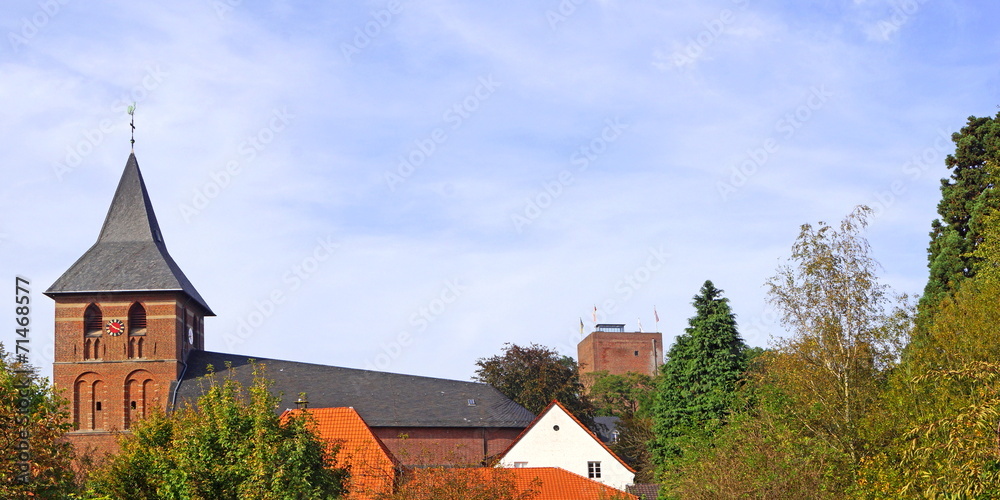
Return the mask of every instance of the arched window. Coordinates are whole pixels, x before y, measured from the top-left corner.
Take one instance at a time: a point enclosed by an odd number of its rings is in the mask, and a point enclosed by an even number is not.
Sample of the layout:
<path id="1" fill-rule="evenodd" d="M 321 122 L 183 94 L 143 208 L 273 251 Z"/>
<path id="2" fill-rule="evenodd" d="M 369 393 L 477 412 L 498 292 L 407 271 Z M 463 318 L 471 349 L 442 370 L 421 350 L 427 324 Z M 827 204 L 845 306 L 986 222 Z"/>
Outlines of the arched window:
<path id="1" fill-rule="evenodd" d="M 143 358 L 144 356 L 144 340 L 143 338 L 139 338 L 138 340 L 137 338 L 136 353 L 136 357 L 139 358 Z"/>
<path id="2" fill-rule="evenodd" d="M 137 302 L 130 307 L 128 314 L 128 334 L 131 336 L 141 336 L 146 334 L 147 329 L 146 314 L 146 310 L 141 304 Z"/>
<path id="3" fill-rule="evenodd" d="M 84 315 L 84 334 L 90 336 L 100 335 L 103 330 L 103 320 L 101 310 L 94 304 L 90 304 L 86 309 Z"/>
<path id="4" fill-rule="evenodd" d="M 93 372 L 88 372 L 78 376 L 73 388 L 73 420 L 74 430 L 96 430 L 105 428 L 103 416 L 105 412 L 102 406 L 103 386 L 99 375 Z"/>
<path id="5" fill-rule="evenodd" d="M 103 395 L 103 383 L 101 380 L 97 380 L 92 383 L 91 398 L 91 408 L 92 412 L 91 429 L 96 430 L 106 429 L 104 415 L 106 413 L 102 407 L 102 403 L 101 399 Z"/>
<path id="6" fill-rule="evenodd" d="M 132 424 L 146 416 L 151 407 L 149 406 L 152 402 L 153 381 L 152 376 L 148 371 L 142 370 L 137 370 L 127 376 L 125 384 L 124 415 L 124 429 L 130 428 Z"/>
<path id="7" fill-rule="evenodd" d="M 101 344 L 100 339 L 93 339 L 93 353 L 92 359 L 101 359 L 102 355 L 101 350 Z"/>
<path id="8" fill-rule="evenodd" d="M 91 359 L 92 339 L 84 339 L 83 360 L 87 360 Z"/>

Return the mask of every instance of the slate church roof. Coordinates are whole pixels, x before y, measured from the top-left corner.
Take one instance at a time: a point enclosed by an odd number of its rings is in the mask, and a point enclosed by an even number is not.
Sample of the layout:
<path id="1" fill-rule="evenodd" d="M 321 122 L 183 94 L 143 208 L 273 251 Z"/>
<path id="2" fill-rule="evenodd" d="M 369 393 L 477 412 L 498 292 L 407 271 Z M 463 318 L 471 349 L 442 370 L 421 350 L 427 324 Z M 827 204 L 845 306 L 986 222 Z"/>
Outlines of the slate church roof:
<path id="1" fill-rule="evenodd" d="M 523 428 L 532 422 L 534 415 L 487 384 L 339 367 L 205 351 L 191 351 L 185 373 L 177 389 L 176 400 L 180 405 L 183 401 L 194 402 L 203 391 L 205 380 L 197 380 L 209 374 L 207 367 L 211 365 L 217 375 L 223 377 L 230 375 L 247 387 L 252 381 L 250 360 L 265 365 L 266 377 L 274 381 L 271 391 L 283 393 L 279 409 L 294 408 L 300 393 L 305 392 L 309 408 L 353 407 L 371 427 L 478 427 Z"/>
<path id="2" fill-rule="evenodd" d="M 207 315 L 214 315 L 207 304 L 168 253 L 134 154 L 130 154 L 97 242 L 64 273 L 45 293 L 50 296 L 67 293 L 88 293 L 166 291 L 177 291 L 185 293 L 205 309 Z"/>

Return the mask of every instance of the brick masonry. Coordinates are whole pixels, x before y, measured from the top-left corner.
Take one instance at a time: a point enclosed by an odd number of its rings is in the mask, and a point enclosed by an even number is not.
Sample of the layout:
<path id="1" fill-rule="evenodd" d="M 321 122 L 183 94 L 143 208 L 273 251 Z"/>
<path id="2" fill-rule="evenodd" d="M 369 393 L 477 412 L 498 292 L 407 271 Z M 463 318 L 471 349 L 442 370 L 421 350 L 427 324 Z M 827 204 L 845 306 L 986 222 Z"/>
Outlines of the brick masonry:
<path id="1" fill-rule="evenodd" d="M 500 454 L 517 438 L 524 428 L 393 427 L 372 427 L 372 431 L 404 466 L 430 466 L 435 465 L 458 466 L 481 466 L 485 460 Z"/>
<path id="2" fill-rule="evenodd" d="M 91 294 L 61 294 L 55 297 L 55 358 L 53 372 L 54 385 L 69 402 L 71 417 L 75 430 L 66 435 L 80 454 L 89 452 L 97 456 L 118 451 L 117 437 L 134 422 L 155 409 L 167 410 L 174 384 L 180 377 L 187 351 L 203 344 L 203 318 L 205 311 L 184 294 L 172 292 L 152 292 L 144 294 L 125 293 Z M 136 302 L 144 306 L 146 314 L 146 330 L 144 335 L 130 335 L 128 311 Z M 101 324 L 105 327 L 99 335 L 84 335 L 84 314 L 90 304 L 97 306 L 101 313 Z M 125 322 L 125 333 L 115 337 L 109 334 L 105 325 L 114 318 Z M 189 342 L 188 327 L 192 334 Z"/>
<path id="3" fill-rule="evenodd" d="M 583 374 L 599 371 L 606 371 L 612 374 L 622 374 L 633 372 L 655 376 L 663 358 L 663 342 L 661 333 L 617 332 L 594 331 L 578 344 L 578 360 Z"/>

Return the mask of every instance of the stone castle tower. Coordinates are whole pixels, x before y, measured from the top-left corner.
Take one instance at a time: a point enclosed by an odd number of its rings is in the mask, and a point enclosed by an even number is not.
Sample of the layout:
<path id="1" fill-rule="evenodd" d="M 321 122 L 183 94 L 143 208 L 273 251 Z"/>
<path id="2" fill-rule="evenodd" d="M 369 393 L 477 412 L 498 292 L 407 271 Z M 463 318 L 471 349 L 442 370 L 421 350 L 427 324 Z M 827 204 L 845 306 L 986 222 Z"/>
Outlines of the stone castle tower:
<path id="1" fill-rule="evenodd" d="M 70 401 L 74 430 L 66 436 L 79 451 L 113 452 L 117 450 L 116 437 L 155 408 L 166 410 L 171 403 L 178 380 L 182 377 L 189 351 L 204 349 L 204 317 L 215 315 L 167 252 L 135 155 L 130 154 L 97 242 L 62 275 L 45 293 L 55 301 L 55 336 L 54 385 L 65 390 L 64 394 Z"/>

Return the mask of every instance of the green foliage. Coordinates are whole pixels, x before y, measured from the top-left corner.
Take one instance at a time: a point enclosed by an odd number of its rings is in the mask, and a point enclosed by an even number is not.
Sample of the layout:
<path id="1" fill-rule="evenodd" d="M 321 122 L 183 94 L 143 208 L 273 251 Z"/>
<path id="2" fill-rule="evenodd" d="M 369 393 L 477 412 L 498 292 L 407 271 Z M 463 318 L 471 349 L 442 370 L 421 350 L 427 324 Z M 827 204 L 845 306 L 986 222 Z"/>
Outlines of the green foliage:
<path id="1" fill-rule="evenodd" d="M 980 240 L 984 224 L 981 218 L 998 205 L 998 200 L 985 165 L 988 161 L 1000 162 L 1000 113 L 995 117 L 969 117 L 967 125 L 951 137 L 956 145 L 955 153 L 947 156 L 945 163 L 951 171 L 950 178 L 942 180 L 941 191 L 942 197 L 938 205 L 939 219 L 933 220 L 928 253 L 930 275 L 920 302 L 921 318 L 933 316 L 933 306 L 952 293 L 966 279 L 975 275 L 978 268 L 979 257 L 973 253 Z"/>
<path id="2" fill-rule="evenodd" d="M 71 466 L 73 459 L 72 447 L 60 437 L 71 428 L 65 401 L 56 395 L 47 379 L 38 376 L 37 369 L 18 361 L 0 345 L 0 445 L 2 452 L 0 463 L 0 498 L 61 498 L 75 490 L 74 477 Z"/>
<path id="3" fill-rule="evenodd" d="M 695 449 L 697 455 L 682 463 L 670 476 L 664 498 L 703 499 L 827 499 L 842 498 L 848 481 L 839 474 L 847 460 L 845 456 L 822 442 L 802 433 L 788 417 L 789 400 L 783 396 L 779 388 L 765 383 L 758 372 L 740 392 L 751 385 L 756 387 L 755 406 L 743 408 L 731 417 L 729 423 L 716 433 L 708 444 Z"/>
<path id="4" fill-rule="evenodd" d="M 693 302 L 696 312 L 684 334 L 677 337 L 662 368 L 652 412 L 655 438 L 651 443 L 654 462 L 666 469 L 673 467 L 688 448 L 697 447 L 698 443 L 708 438 L 723 422 L 731 406 L 734 391 L 747 367 L 746 346 L 738 333 L 735 318 L 728 301 L 711 281 L 706 281 Z"/>
<path id="5" fill-rule="evenodd" d="M 572 358 L 560 355 L 555 351 L 536 344 L 525 348 L 514 344 L 506 343 L 503 354 L 477 360 L 476 364 L 478 368 L 474 377 L 475 381 L 489 384 L 514 401 L 533 413 L 537 414 L 553 400 L 557 400 L 586 425 L 591 425 L 594 414 L 594 406 L 585 394 L 577 363 Z"/>
<path id="6" fill-rule="evenodd" d="M 618 435 L 617 440 L 609 446 L 617 455 L 636 471 L 634 483 L 653 483 L 657 481 L 655 475 L 656 469 L 649 444 L 655 437 L 653 430 L 653 419 L 649 416 L 641 416 L 637 414 L 621 416 L 616 428 Z"/>
<path id="7" fill-rule="evenodd" d="M 262 367 L 255 364 L 253 384 L 246 388 L 231 378 L 217 380 L 215 375 L 208 377 L 208 387 L 195 406 L 189 405 L 169 415 L 158 412 L 137 423 L 130 434 L 120 440 L 121 451 L 92 474 L 91 483 L 96 493 L 118 498 L 141 499 L 241 500 L 252 499 L 319 499 L 338 498 L 344 491 L 346 471 L 332 468 L 334 451 L 311 431 L 305 416 L 293 417 L 282 421 L 274 412 L 280 399 L 270 392 L 270 382 L 263 376 Z"/>
<path id="8" fill-rule="evenodd" d="M 630 372 L 622 375 L 610 374 L 604 370 L 588 374 L 591 380 L 589 395 L 595 406 L 597 415 L 619 417 L 616 428 L 617 440 L 610 445 L 611 449 L 630 466 L 636 470 L 635 483 L 650 483 L 655 481 L 654 468 L 648 442 L 654 438 L 650 410 L 656 389 L 656 379 L 645 374 Z"/>
<path id="9" fill-rule="evenodd" d="M 837 227 L 804 225 L 792 249 L 792 256 L 767 283 L 770 301 L 777 309 L 788 335 L 774 340 L 769 351 L 745 350 L 748 372 L 735 396 L 728 424 L 712 434 L 703 432 L 703 427 L 691 429 L 681 444 L 684 454 L 664 476 L 668 496 L 683 498 L 822 498 L 867 497 L 873 490 L 873 483 L 890 481 L 897 470 L 890 465 L 883 469 L 891 472 L 878 474 L 873 464 L 887 465 L 900 456 L 891 446 L 902 435 L 896 422 L 884 422 L 892 413 L 886 396 L 890 375 L 901 370 L 897 363 L 912 323 L 911 309 L 905 297 L 896 297 L 879 281 L 867 242 L 860 234 L 871 211 L 860 206 Z"/>
<path id="10" fill-rule="evenodd" d="M 621 375 L 611 374 L 606 371 L 598 371 L 586 375 L 591 380 L 589 393 L 589 397 L 595 407 L 595 412 L 597 416 L 631 417 L 644 411 L 648 411 L 654 391 L 654 379 L 648 375 L 640 373 L 630 372 Z"/>
<path id="11" fill-rule="evenodd" d="M 1000 321 L 1000 282 L 978 275 L 964 282 L 953 296 L 947 297 L 938 305 L 934 318 L 918 344 L 911 346 L 904 364 L 894 374 L 893 385 L 886 395 L 886 408 L 879 420 L 894 423 L 889 428 L 892 440 L 862 466 L 860 473 L 861 490 L 870 498 L 926 497 L 931 498 L 997 498 L 1000 494 L 1000 453 L 998 447 L 1000 412 L 1000 334 L 996 326 Z"/>
<path id="12" fill-rule="evenodd" d="M 887 371 L 895 366 L 909 333 L 911 316 L 905 296 L 893 297 L 887 286 L 880 283 L 876 272 L 878 265 L 871 256 L 868 242 L 860 235 L 871 212 L 867 207 L 859 207 L 842 221 L 838 231 L 822 222 L 817 229 L 805 224 L 794 245 L 790 263 L 779 268 L 777 274 L 768 281 L 769 300 L 780 312 L 783 326 L 790 332 L 788 337 L 778 340 L 775 347 L 780 356 L 773 356 L 769 362 L 767 373 L 772 383 L 781 388 L 794 403 L 790 407 L 802 430 L 857 461 L 864 453 L 865 441 L 861 433 L 861 421 L 877 406 Z"/>

